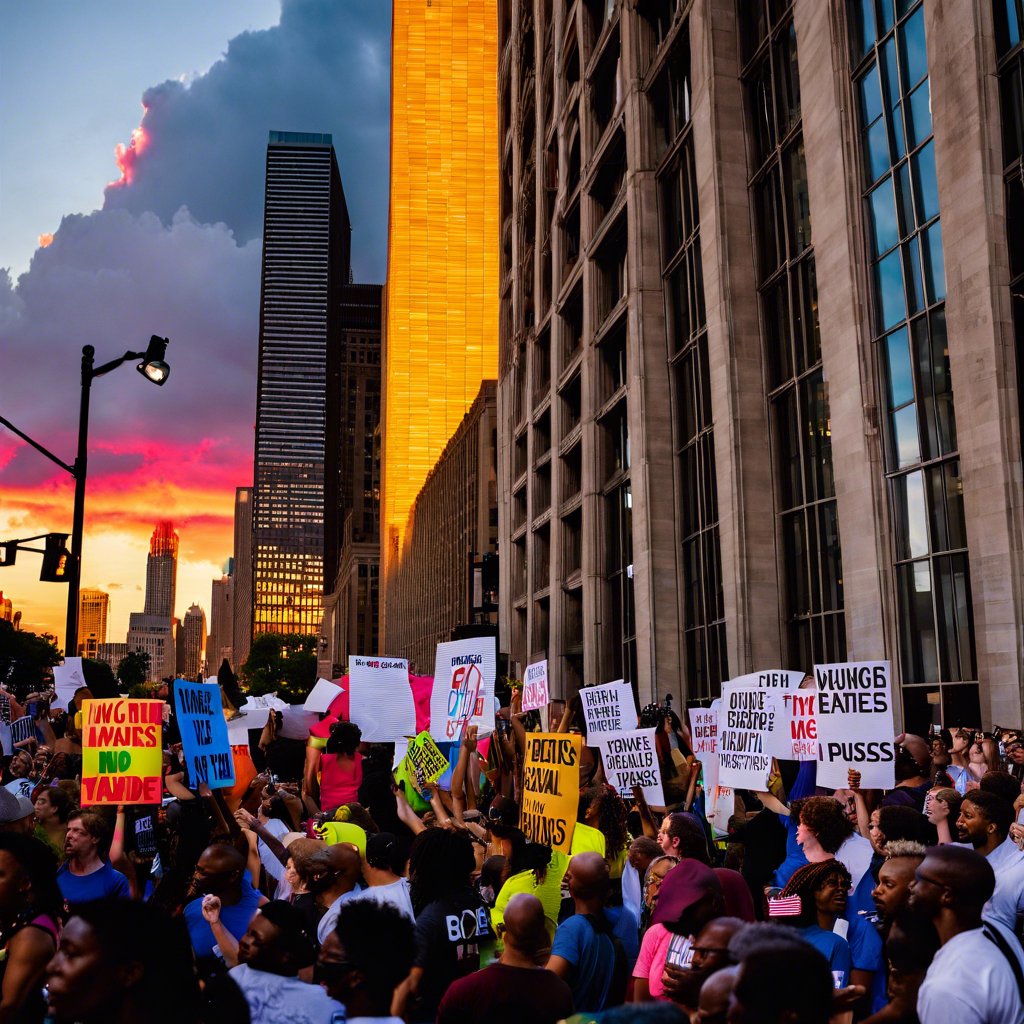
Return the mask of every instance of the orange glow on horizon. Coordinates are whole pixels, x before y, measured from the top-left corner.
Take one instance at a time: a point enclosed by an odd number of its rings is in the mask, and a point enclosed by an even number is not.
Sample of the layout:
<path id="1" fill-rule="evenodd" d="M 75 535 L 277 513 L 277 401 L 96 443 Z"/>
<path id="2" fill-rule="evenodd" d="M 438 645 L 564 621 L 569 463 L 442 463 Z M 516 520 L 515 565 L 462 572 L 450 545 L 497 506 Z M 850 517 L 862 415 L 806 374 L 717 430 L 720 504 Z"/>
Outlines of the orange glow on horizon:
<path id="1" fill-rule="evenodd" d="M 38 244 L 40 248 L 46 248 L 50 246 L 54 239 L 54 235 L 51 233 L 41 233 L 38 237 Z"/>
<path id="2" fill-rule="evenodd" d="M 495 5 L 466 0 L 431 5 L 419 0 L 395 0 L 393 7 L 390 207 L 384 350 L 384 445 L 382 475 L 382 559 L 385 578 L 400 552 L 412 505 L 426 478 L 478 394 L 482 380 L 498 378 L 499 183 L 497 75 L 497 15 Z"/>

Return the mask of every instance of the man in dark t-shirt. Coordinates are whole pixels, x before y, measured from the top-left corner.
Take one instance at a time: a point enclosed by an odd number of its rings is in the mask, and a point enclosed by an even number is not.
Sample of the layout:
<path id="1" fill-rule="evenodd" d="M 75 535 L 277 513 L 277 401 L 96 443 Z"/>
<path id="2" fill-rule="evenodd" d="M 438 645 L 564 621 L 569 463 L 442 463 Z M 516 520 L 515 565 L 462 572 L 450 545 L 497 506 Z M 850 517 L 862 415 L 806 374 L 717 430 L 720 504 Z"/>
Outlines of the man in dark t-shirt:
<path id="1" fill-rule="evenodd" d="M 512 897 L 505 910 L 502 924 L 504 948 L 499 962 L 452 983 L 441 1002 L 437 1017 L 438 1024 L 471 1024 L 484 1019 L 490 1024 L 520 1024 L 523 1020 L 535 1024 L 552 1024 L 571 1015 L 573 1008 L 572 993 L 567 983 L 553 973 L 537 965 L 538 958 L 546 959 L 550 941 L 545 925 L 544 909 L 534 895 L 522 893 Z"/>

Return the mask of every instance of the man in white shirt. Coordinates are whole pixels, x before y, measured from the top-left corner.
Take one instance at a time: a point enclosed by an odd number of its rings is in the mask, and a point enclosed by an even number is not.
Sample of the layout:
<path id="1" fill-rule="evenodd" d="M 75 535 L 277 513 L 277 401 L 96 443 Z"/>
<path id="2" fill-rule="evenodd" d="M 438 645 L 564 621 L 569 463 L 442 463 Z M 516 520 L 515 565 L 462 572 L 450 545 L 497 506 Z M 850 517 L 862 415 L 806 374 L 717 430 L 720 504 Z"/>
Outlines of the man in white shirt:
<path id="1" fill-rule="evenodd" d="M 999 924 L 982 920 L 982 909 L 992 895 L 996 880 L 990 864 L 976 852 L 949 845 L 931 848 L 915 874 L 909 897 L 909 909 L 933 921 L 941 943 L 918 994 L 917 1011 L 921 1024 L 1024 1024 L 1024 952 L 1013 935 Z"/>
<path id="2" fill-rule="evenodd" d="M 976 851 L 985 857 L 995 876 L 995 891 L 983 911 L 984 918 L 1003 925 L 1015 934 L 1019 934 L 1020 922 L 1024 916 L 1024 854 L 1008 836 L 1009 828 L 1013 821 L 1013 808 L 1006 800 L 990 792 L 976 789 L 965 796 L 956 825 L 959 838 L 971 844 Z"/>
<path id="3" fill-rule="evenodd" d="M 300 981 L 297 972 L 314 962 L 314 943 L 303 927 L 304 921 L 301 911 L 283 901 L 273 901 L 264 905 L 251 921 L 238 946 L 239 964 L 228 972 L 246 998 L 252 1024 L 327 1024 L 335 1013 L 343 1013 L 343 1007 L 328 995 L 321 986 Z"/>
<path id="4" fill-rule="evenodd" d="M 404 856 L 398 845 L 396 837 L 390 833 L 378 833 L 368 836 L 365 857 L 362 864 L 362 876 L 367 888 L 352 894 L 349 902 L 357 900 L 371 900 L 377 903 L 392 905 L 412 921 L 415 917 L 408 880 L 399 874 Z"/>

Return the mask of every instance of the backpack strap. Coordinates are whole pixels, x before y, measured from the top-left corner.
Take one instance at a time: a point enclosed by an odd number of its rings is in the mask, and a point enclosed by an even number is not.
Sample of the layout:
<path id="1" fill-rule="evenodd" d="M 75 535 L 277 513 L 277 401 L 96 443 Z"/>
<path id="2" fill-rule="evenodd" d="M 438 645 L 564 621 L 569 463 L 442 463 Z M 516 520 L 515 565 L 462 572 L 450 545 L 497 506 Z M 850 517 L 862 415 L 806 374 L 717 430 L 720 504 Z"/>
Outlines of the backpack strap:
<path id="1" fill-rule="evenodd" d="M 1000 950 L 1010 967 L 1017 985 L 1019 997 L 1024 1003 L 1024 971 L 1018 958 L 1001 932 L 989 923 L 983 922 L 983 934 L 989 940 Z"/>

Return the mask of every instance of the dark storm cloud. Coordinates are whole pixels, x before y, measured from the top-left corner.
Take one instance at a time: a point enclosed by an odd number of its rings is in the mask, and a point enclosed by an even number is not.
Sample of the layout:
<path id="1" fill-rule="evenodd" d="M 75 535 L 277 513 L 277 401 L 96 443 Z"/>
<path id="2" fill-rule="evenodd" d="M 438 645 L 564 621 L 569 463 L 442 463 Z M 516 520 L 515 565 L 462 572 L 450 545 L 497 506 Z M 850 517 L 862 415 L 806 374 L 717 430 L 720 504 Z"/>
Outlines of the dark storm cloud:
<path id="1" fill-rule="evenodd" d="M 263 31 L 244 33 L 231 41 L 223 59 L 188 86 L 171 80 L 146 91 L 143 127 L 147 141 L 137 156 L 129 152 L 130 182 L 106 189 L 105 208 L 155 212 L 166 224 L 182 205 L 201 223 L 224 222 L 242 243 L 262 234 L 262 200 L 267 132 L 273 130 L 332 132 L 353 225 L 353 269 L 356 280 L 383 281 L 385 270 L 388 172 L 390 3 L 386 0 L 285 0 L 279 25 Z"/>

